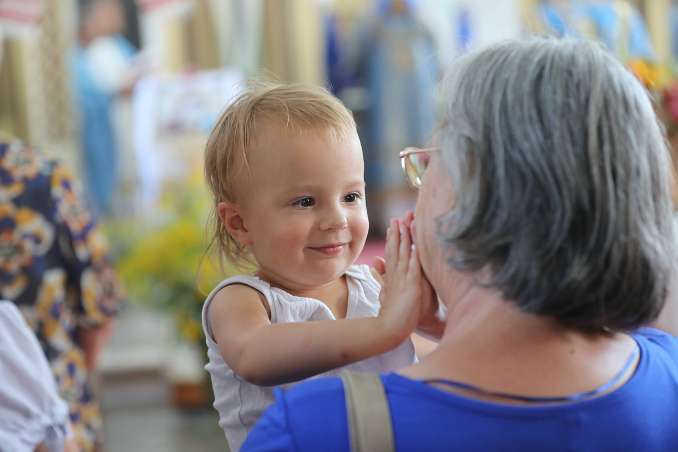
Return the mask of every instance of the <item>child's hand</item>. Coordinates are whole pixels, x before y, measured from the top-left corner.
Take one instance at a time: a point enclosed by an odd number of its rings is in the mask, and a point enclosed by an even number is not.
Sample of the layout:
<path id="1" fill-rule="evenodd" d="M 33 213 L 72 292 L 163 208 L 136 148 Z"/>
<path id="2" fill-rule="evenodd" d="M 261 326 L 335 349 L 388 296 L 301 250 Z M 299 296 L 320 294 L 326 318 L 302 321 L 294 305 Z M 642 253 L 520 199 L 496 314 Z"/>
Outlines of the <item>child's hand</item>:
<path id="1" fill-rule="evenodd" d="M 423 272 L 421 273 L 421 300 L 419 320 L 417 325 L 417 329 L 425 333 L 435 336 L 444 329 L 444 322 L 436 316 L 439 308 L 439 303 L 437 295 Z M 374 277 L 383 287 L 386 273 L 386 261 L 381 257 L 374 257 L 373 264 L 371 270 Z M 410 230 L 410 238 L 414 243 L 414 214 L 409 210 L 404 217 L 399 221 Z"/>
<path id="2" fill-rule="evenodd" d="M 422 270 L 421 291 L 421 298 L 422 296 L 420 316 L 418 327 L 428 331 L 429 324 L 439 322 L 439 321 L 436 315 L 439 306 L 439 302 L 435 291 Z M 401 220 L 409 229 L 413 243 L 414 241 L 415 231 L 414 214 L 412 211 L 408 211 Z"/>
<path id="3" fill-rule="evenodd" d="M 373 264 L 370 269 L 372 276 L 376 279 L 379 284 L 383 286 L 384 282 L 384 277 L 386 270 L 386 266 L 385 261 L 383 257 L 378 256 L 373 259 Z"/>
<path id="4" fill-rule="evenodd" d="M 393 220 L 387 232 L 385 271 L 384 280 L 380 294 L 381 309 L 378 316 L 386 322 L 387 327 L 392 329 L 404 338 L 414 330 L 418 323 L 420 315 L 422 296 L 422 274 L 417 255 L 416 247 L 412 245 L 410 230 L 408 224 L 399 220 Z"/>

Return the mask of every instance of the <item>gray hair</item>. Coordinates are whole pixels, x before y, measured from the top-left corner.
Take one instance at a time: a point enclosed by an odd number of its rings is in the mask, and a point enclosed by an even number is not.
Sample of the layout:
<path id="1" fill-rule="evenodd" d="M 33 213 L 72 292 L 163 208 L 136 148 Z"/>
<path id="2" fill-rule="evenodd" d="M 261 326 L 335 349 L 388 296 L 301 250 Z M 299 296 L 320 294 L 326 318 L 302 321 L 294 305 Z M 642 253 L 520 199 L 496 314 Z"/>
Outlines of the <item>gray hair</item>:
<path id="1" fill-rule="evenodd" d="M 552 317 L 568 327 L 584 331 L 625 331 L 656 319 L 663 305 L 672 268 L 673 238 L 670 191 L 670 158 L 662 128 L 658 123 L 647 93 L 631 73 L 602 47 L 588 41 L 533 38 L 502 43 L 460 58 L 444 82 L 444 109 L 439 130 L 443 159 L 451 177 L 456 202 L 449 213 L 438 219 L 440 238 L 450 246 L 450 263 L 457 269 L 470 272 L 489 270 L 490 284 L 525 312 Z"/>

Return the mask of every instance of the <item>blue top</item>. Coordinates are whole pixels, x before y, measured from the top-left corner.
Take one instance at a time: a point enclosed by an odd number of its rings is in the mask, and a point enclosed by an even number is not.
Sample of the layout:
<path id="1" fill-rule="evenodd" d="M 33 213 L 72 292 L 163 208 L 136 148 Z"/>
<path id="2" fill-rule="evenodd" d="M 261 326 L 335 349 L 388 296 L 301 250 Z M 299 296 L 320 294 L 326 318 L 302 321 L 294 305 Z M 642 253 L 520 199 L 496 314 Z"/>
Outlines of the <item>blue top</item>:
<path id="1" fill-rule="evenodd" d="M 678 340 L 658 330 L 643 328 L 632 335 L 640 351 L 640 358 L 634 375 L 619 389 L 597 398 L 569 403 L 541 405 L 506 405 L 477 400 L 440 390 L 423 382 L 409 379 L 394 373 L 383 375 L 382 379 L 389 403 L 397 450 L 530 451 L 617 451 L 621 450 L 678 451 Z M 243 446 L 242 451 L 308 451 L 312 450 L 335 451 L 349 451 L 349 440 L 343 387 L 339 378 L 322 378 L 303 383 L 286 392 L 278 391 L 277 400 L 257 424 Z"/>

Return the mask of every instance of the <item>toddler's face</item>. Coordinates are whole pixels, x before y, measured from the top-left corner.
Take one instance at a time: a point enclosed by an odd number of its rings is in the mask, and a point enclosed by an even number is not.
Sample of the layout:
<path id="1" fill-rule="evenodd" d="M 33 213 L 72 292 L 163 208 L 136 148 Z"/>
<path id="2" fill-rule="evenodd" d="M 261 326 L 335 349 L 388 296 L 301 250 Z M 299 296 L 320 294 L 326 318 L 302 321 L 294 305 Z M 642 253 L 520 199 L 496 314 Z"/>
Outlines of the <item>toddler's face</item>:
<path id="1" fill-rule="evenodd" d="M 244 226 L 248 230 L 249 244 L 259 266 L 260 276 L 277 285 L 292 290 L 321 286 L 334 281 L 354 262 L 363 248 L 368 229 L 368 222 L 365 200 L 364 166 L 361 145 L 355 132 L 335 136 L 327 131 L 308 131 L 300 134 L 272 125 L 259 137 L 249 158 L 252 175 L 248 190 L 240 204 Z"/>

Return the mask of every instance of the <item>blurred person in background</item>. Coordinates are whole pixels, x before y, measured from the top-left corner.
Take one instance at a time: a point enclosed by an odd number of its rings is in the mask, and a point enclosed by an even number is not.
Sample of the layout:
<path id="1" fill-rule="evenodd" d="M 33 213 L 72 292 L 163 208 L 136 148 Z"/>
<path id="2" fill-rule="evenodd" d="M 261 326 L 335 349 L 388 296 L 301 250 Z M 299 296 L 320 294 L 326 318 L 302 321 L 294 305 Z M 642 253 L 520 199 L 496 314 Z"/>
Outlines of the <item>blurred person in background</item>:
<path id="1" fill-rule="evenodd" d="M 93 389 L 92 374 L 96 368 L 99 355 L 110 334 L 113 316 L 120 310 L 123 302 L 122 292 L 112 268 L 108 262 L 104 240 L 97 230 L 92 216 L 69 171 L 57 162 L 49 160 L 31 148 L 0 134 L 0 273 L 0 298 L 12 301 L 17 305 L 35 334 L 49 362 L 61 396 L 68 403 L 74 438 L 83 451 L 93 451 L 101 441 L 101 420 L 98 403 Z"/>
<path id="2" fill-rule="evenodd" d="M 15 305 L 11 302 L 0 300 L 0 382 L 0 451 L 74 452 L 78 450 L 70 426 L 68 405 L 60 396 L 53 376 L 40 345 Z"/>
<path id="3" fill-rule="evenodd" d="M 388 226 L 390 217 L 399 216 L 414 204 L 414 197 L 400 177 L 400 168 L 394 152 L 412 143 L 422 143 L 427 139 L 435 122 L 435 89 L 439 74 L 439 62 L 432 32 L 416 15 L 416 2 L 409 0 L 379 0 L 376 4 L 376 15 L 365 24 L 359 42 L 360 49 L 356 64 L 357 75 L 367 92 L 367 107 L 363 136 L 366 152 L 366 173 L 368 193 L 371 197 L 370 214 L 373 234 L 383 234 Z"/>
<path id="4" fill-rule="evenodd" d="M 95 214 L 100 215 L 110 214 L 120 178 L 120 168 L 118 143 L 113 110 L 114 103 L 117 97 L 130 94 L 142 71 L 140 60 L 135 59 L 136 50 L 122 34 L 125 29 L 124 11 L 118 0 L 79 0 L 79 26 L 78 33 L 79 45 L 72 60 L 75 83 L 76 105 L 79 112 L 82 156 L 82 167 L 86 192 Z"/>
<path id="5" fill-rule="evenodd" d="M 1 300 L 0 294 L 0 386 L 0 449 L 15 451 L 23 450 L 76 452 L 80 450 L 75 441 L 71 426 L 69 409 L 68 405 L 59 394 L 58 388 L 53 374 L 45 357 L 43 349 L 13 301 Z M 12 262 L 14 248 L 10 245 L 13 237 L 6 224 L 7 212 L 12 210 L 8 200 L 19 192 L 18 187 L 7 180 L 7 175 L 0 171 L 0 235 L 2 239 L 0 247 L 0 291 L 4 293 L 4 285 L 10 275 L 6 269 L 16 266 L 16 262 Z M 3 32 L 0 28 L 0 68 L 2 67 L 3 45 Z M 0 143 L 5 141 L 0 130 Z"/>

